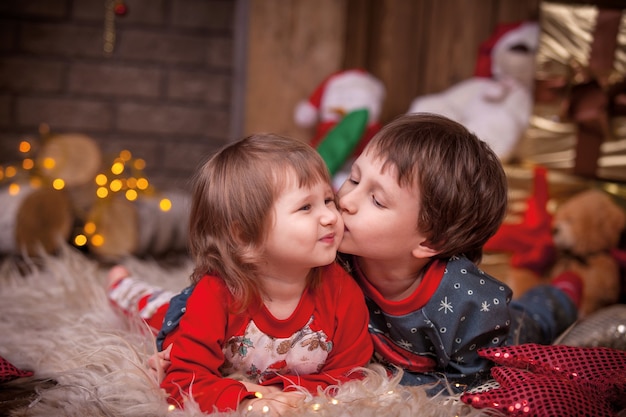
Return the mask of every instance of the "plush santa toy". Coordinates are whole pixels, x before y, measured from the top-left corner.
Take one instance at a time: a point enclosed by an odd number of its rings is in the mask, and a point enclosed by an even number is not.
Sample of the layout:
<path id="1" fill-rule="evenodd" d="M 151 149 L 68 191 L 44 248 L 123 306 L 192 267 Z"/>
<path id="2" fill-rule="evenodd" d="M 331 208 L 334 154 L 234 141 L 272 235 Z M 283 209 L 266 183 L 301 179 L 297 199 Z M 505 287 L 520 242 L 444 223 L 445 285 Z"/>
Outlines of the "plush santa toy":
<path id="1" fill-rule="evenodd" d="M 301 127 L 316 127 L 314 135 L 310 141 L 313 147 L 317 147 L 330 131 L 348 114 L 356 110 L 367 109 L 368 115 L 365 130 L 354 151 L 354 155 L 358 155 L 370 139 L 381 127 L 379 120 L 386 92 L 383 83 L 371 74 L 361 69 L 348 69 L 330 75 L 315 89 L 308 99 L 297 103 L 294 114 L 294 122 Z"/>
<path id="2" fill-rule="evenodd" d="M 408 113 L 425 112 L 442 114 L 462 124 L 491 146 L 495 153 L 504 161 L 508 160 L 527 126 L 532 112 L 535 68 L 535 54 L 538 47 L 540 28 L 536 22 L 517 22 L 498 26 L 491 37 L 480 46 L 474 76 L 457 84 L 442 92 L 416 98 L 410 106 Z"/>

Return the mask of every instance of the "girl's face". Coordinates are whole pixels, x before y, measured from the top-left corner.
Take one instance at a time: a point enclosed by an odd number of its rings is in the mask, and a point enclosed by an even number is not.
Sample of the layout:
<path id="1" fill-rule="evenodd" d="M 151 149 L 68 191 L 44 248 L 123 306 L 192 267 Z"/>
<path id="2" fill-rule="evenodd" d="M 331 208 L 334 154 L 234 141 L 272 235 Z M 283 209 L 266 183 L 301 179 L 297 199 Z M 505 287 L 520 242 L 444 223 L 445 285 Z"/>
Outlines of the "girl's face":
<path id="1" fill-rule="evenodd" d="M 417 220 L 420 208 L 418 187 L 401 187 L 396 180 L 396 169 L 392 166 L 387 167 L 385 171 L 382 170 L 383 160 L 374 158 L 371 152 L 361 154 L 353 164 L 350 175 L 338 192 L 340 211 L 345 224 L 344 238 L 339 248 L 340 252 L 354 255 L 368 259 L 403 262 L 413 257 L 412 251 L 420 246 L 424 239 L 417 229 Z"/>
<path id="2" fill-rule="evenodd" d="M 307 272 L 311 268 L 330 264 L 335 260 L 338 247 L 343 237 L 344 227 L 342 219 L 335 204 L 334 194 L 330 185 L 324 182 L 320 182 L 309 188 L 302 188 L 294 181 L 289 181 L 274 203 L 273 210 L 273 223 L 269 230 L 265 246 L 264 254 L 267 261 L 266 265 L 274 266 L 280 274 Z"/>

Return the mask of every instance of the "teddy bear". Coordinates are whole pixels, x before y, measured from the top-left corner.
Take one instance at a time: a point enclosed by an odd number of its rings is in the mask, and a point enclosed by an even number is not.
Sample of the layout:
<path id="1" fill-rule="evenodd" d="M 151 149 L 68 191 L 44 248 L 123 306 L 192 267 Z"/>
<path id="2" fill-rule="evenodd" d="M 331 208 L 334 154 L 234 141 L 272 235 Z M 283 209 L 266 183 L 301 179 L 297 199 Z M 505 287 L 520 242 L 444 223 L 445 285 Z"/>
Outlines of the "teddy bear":
<path id="1" fill-rule="evenodd" d="M 606 193 L 597 189 L 589 189 L 573 196 L 558 207 L 552 220 L 552 235 L 557 254 L 556 262 L 551 269 L 550 276 L 556 276 L 566 271 L 572 271 L 583 278 L 584 288 L 580 309 L 580 316 L 583 317 L 602 308 L 618 301 L 621 290 L 620 265 L 613 255 L 612 250 L 617 248 L 622 232 L 626 226 L 626 212 Z"/>
<path id="2" fill-rule="evenodd" d="M 484 141 L 488 143 L 503 162 L 508 162 L 513 156 L 515 148 L 528 124 L 532 112 L 535 71 L 535 54 L 538 48 L 540 31 L 538 23 L 533 21 L 498 24 L 490 38 L 481 44 L 473 76 L 456 84 L 441 92 L 420 96 L 414 99 L 410 105 L 408 113 L 426 112 L 442 114 L 462 124 Z"/>
<path id="3" fill-rule="evenodd" d="M 307 99 L 299 101 L 295 107 L 293 116 L 295 124 L 300 127 L 309 128 L 315 127 L 314 132 L 309 141 L 312 146 L 318 148 L 329 135 L 336 132 L 342 122 L 358 122 L 362 120 L 362 129 L 353 129 L 349 127 L 339 134 L 335 134 L 330 140 L 348 140 L 354 143 L 349 147 L 339 146 L 333 148 L 343 154 L 333 156 L 342 160 L 344 168 L 332 173 L 334 177 L 333 181 L 336 187 L 342 183 L 346 175 L 345 168 L 350 166 L 350 160 L 359 155 L 367 143 L 382 126 L 380 119 L 383 104 L 386 94 L 386 90 L 383 82 L 369 72 L 359 68 L 353 68 L 336 72 L 325 78 L 315 89 Z M 365 112 L 365 116 L 361 117 L 359 113 Z"/>
<path id="4" fill-rule="evenodd" d="M 531 287 L 547 282 L 565 274 L 576 274 L 583 280 L 583 292 L 578 316 L 582 318 L 606 306 L 618 302 L 621 289 L 621 263 L 615 251 L 626 226 L 626 213 L 607 192 L 591 188 L 578 192 L 561 203 L 552 214 L 548 210 L 548 192 L 547 169 L 535 166 L 533 190 L 526 203 L 527 207 L 522 220 L 517 223 L 504 223 L 496 233 L 484 246 L 485 252 L 508 252 L 512 254 L 506 276 L 501 277 L 512 289 L 515 297 L 520 296 Z"/>

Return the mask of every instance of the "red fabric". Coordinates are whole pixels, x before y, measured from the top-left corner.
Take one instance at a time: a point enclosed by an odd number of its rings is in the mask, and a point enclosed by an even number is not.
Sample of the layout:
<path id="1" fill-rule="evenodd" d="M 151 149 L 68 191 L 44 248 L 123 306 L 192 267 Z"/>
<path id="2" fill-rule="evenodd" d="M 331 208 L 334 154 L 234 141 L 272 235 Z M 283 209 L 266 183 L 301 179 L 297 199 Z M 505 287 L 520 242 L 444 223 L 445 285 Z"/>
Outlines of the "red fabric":
<path id="1" fill-rule="evenodd" d="M 156 335 L 163 324 L 163 322 L 166 313 L 170 303 L 168 303 L 161 306 L 157 309 L 153 315 L 145 319 L 145 321 L 150 327 L 154 334 Z"/>
<path id="2" fill-rule="evenodd" d="M 614 417 L 615 415 L 609 403 L 591 389 L 585 388 L 567 379 L 535 374 L 520 370 L 506 367 L 492 367 L 492 374 L 502 387 L 482 394 L 466 394 L 462 395 L 462 401 L 476 408 L 493 408 L 509 416 L 548 417 L 575 417 L 579 416 Z"/>
<path id="3" fill-rule="evenodd" d="M 580 275 L 573 271 L 564 271 L 552 280 L 551 285 L 555 286 L 565 293 L 572 301 L 577 308 L 579 308 L 582 300 L 584 285 L 582 278 Z"/>
<path id="4" fill-rule="evenodd" d="M 216 406 L 219 411 L 236 410 L 240 401 L 250 394 L 241 382 L 222 377 L 220 370 L 225 358 L 222 348 L 232 337 L 241 335 L 252 318 L 263 332 L 274 337 L 288 337 L 303 327 L 313 314 L 316 323 L 333 344 L 325 363 L 318 373 L 307 375 L 281 375 L 265 381 L 264 385 L 280 384 L 286 387 L 296 384 L 316 394 L 318 387 L 324 388 L 350 378 L 349 373 L 356 367 L 367 364 L 373 352 L 372 342 L 367 330 L 368 314 L 363 295 L 355 281 L 338 265 L 333 264 L 326 268 L 321 287 L 314 292 L 306 292 L 294 314 L 278 326 L 269 318 L 267 309 L 251 310 L 238 314 L 232 313 L 233 297 L 219 278 L 206 276 L 196 286 L 187 303 L 187 309 L 177 330 L 168 336 L 164 345 L 172 344 L 171 363 L 162 385 L 170 397 L 170 404 L 182 405 L 186 394 L 191 393 L 203 412 L 212 412 Z"/>
<path id="5" fill-rule="evenodd" d="M 424 307 L 432 297 L 442 280 L 447 265 L 447 261 L 441 260 L 435 260 L 428 265 L 423 277 L 416 290 L 405 299 L 397 301 L 388 300 L 371 284 L 359 269 L 357 269 L 356 277 L 364 293 L 377 305 L 386 313 L 396 316 L 406 315 Z M 358 267 L 358 263 L 354 264 Z"/>
<path id="6" fill-rule="evenodd" d="M 156 336 L 161 328 L 162 326 L 165 315 L 170 303 L 166 303 L 157 308 L 157 310 L 149 317 L 144 319 L 145 323 L 148 325 L 152 333 Z M 137 302 L 137 310 L 128 311 L 120 306 L 117 302 L 109 296 L 109 303 L 116 309 L 124 314 L 125 316 L 132 317 L 139 311 L 140 313 L 144 309 L 154 294 L 150 293 L 143 296 Z M 118 280 L 114 285 L 109 288 L 109 292 L 118 286 L 119 286 L 122 280 Z"/>
<path id="7" fill-rule="evenodd" d="M 534 171 L 534 185 L 533 194 L 527 199 L 527 209 L 521 222 L 516 224 L 503 224 L 492 238 L 484 245 L 484 250 L 512 252 L 511 265 L 517 268 L 527 268 L 541 276 L 545 271 L 556 260 L 556 250 L 552 236 L 552 216 L 547 210 L 548 194 L 547 171 L 544 167 L 536 167 Z"/>
<path id="8" fill-rule="evenodd" d="M 149 300 L 151 295 L 153 294 L 148 294 L 139 299 L 139 300 L 137 303 L 137 307 L 138 311 L 140 311 L 145 308 L 148 303 Z"/>
<path id="9" fill-rule="evenodd" d="M 356 275 L 361 287 L 367 296 L 371 299 L 386 312 L 398 316 L 408 314 L 425 306 L 437 289 L 443 277 L 447 262 L 440 260 L 434 260 L 427 268 L 423 278 L 418 287 L 409 297 L 399 301 L 388 300 L 364 277 L 362 272 L 358 268 Z M 374 350 L 389 362 L 411 372 L 427 372 L 434 371 L 437 365 L 434 359 L 415 354 L 399 346 L 384 334 L 378 333 L 373 338 Z"/>
<path id="10" fill-rule="evenodd" d="M 585 348 L 565 346 L 549 346 L 534 344 L 524 344 L 516 346 L 478 350 L 480 355 L 495 362 L 498 366 L 492 368 L 492 374 L 502 387 L 481 393 L 467 393 L 461 396 L 462 401 L 476 408 L 494 408 L 510 416 L 522 416 L 551 417 L 557 415 L 562 417 L 573 416 L 615 416 L 617 411 L 626 407 L 626 352 L 608 348 Z"/>
<path id="11" fill-rule="evenodd" d="M 372 336 L 375 352 L 383 357 L 386 361 L 407 371 L 414 372 L 420 372 L 422 373 L 435 371 L 437 363 L 434 359 L 416 354 L 400 347 L 384 334 L 377 334 Z"/>
<path id="12" fill-rule="evenodd" d="M 4 358 L 0 356 L 0 383 L 8 382 L 18 378 L 24 377 L 28 377 L 33 375 L 33 371 L 28 371 L 22 370 L 16 367 Z"/>

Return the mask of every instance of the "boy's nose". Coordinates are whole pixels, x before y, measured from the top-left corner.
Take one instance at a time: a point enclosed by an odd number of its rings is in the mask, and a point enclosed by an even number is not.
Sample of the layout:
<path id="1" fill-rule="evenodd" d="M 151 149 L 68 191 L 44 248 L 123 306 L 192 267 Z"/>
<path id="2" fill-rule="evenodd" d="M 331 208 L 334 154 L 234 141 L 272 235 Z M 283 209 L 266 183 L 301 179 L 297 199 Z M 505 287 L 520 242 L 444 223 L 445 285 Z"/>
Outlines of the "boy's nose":
<path id="1" fill-rule="evenodd" d="M 349 192 L 344 194 L 339 197 L 339 207 L 341 212 L 345 211 L 350 213 L 354 212 L 354 211 L 356 207 L 351 197 L 351 195 Z"/>

